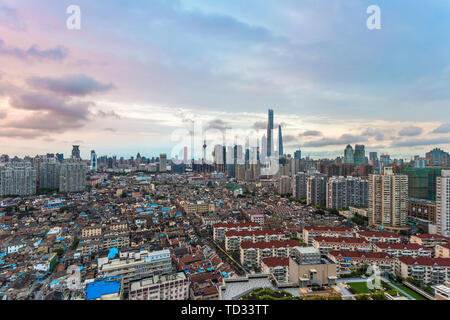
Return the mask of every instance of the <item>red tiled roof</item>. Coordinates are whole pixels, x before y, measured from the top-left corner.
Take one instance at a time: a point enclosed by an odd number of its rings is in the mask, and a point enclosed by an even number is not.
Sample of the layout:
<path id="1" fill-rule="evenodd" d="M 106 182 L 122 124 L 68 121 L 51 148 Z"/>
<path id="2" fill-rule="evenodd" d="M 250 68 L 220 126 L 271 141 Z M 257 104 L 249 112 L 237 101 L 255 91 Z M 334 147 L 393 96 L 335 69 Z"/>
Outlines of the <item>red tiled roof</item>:
<path id="1" fill-rule="evenodd" d="M 262 226 L 258 223 L 251 222 L 249 223 L 242 222 L 240 223 L 221 223 L 214 224 L 214 228 L 224 227 L 226 228 L 251 227 L 259 227 Z"/>
<path id="2" fill-rule="evenodd" d="M 241 242 L 240 247 L 243 249 L 257 248 L 262 249 L 271 248 L 275 247 L 276 248 L 287 247 L 287 246 L 291 247 L 300 246 L 300 243 L 294 240 L 285 240 L 283 241 L 279 241 L 261 242 L 257 242 L 245 241 Z"/>
<path id="3" fill-rule="evenodd" d="M 314 238 L 314 241 L 330 243 L 337 243 L 356 244 L 369 244 L 371 243 L 362 238 L 339 237 L 323 237 L 319 236 Z"/>
<path id="4" fill-rule="evenodd" d="M 446 237 L 433 234 L 419 234 L 421 235 L 417 235 L 415 236 L 421 239 L 441 239 L 445 240 L 450 241 L 450 238 L 446 238 Z"/>
<path id="5" fill-rule="evenodd" d="M 404 244 L 400 243 L 389 244 L 387 243 L 376 243 L 374 245 L 381 249 L 385 249 L 406 250 L 417 250 L 421 249 L 429 251 L 429 249 L 425 247 L 415 243 Z"/>
<path id="6" fill-rule="evenodd" d="M 262 259 L 262 261 L 265 265 L 269 267 L 284 266 L 288 266 L 289 264 L 289 258 L 283 258 L 285 259 L 274 257 L 269 257 L 271 258 L 266 258 Z"/>
<path id="7" fill-rule="evenodd" d="M 333 250 L 328 252 L 328 256 L 329 255 L 336 257 L 338 257 L 347 258 L 345 257 L 352 258 L 359 258 L 378 259 L 393 259 L 390 255 L 382 252 L 370 252 L 364 253 L 366 252 L 352 251 L 347 251 Z"/>
<path id="8" fill-rule="evenodd" d="M 226 236 L 249 236 L 256 235 L 254 236 L 265 235 L 281 235 L 285 233 L 281 230 L 255 230 L 251 231 L 243 230 L 242 231 L 230 230 L 225 233 Z"/>
<path id="9" fill-rule="evenodd" d="M 427 266 L 431 266 L 435 265 L 440 266 L 450 267 L 450 258 L 439 258 L 419 257 L 415 258 L 408 256 L 403 256 L 398 258 L 399 260 L 400 261 L 408 265 L 416 265 Z"/>
<path id="10" fill-rule="evenodd" d="M 330 227 L 312 226 L 307 226 L 303 228 L 309 231 L 321 231 L 340 232 L 350 232 L 352 231 L 351 228 L 339 227 Z"/>
<path id="11" fill-rule="evenodd" d="M 379 231 L 359 231 L 358 234 L 365 237 L 376 237 L 393 238 L 400 238 L 398 237 L 400 236 L 393 232 Z"/>

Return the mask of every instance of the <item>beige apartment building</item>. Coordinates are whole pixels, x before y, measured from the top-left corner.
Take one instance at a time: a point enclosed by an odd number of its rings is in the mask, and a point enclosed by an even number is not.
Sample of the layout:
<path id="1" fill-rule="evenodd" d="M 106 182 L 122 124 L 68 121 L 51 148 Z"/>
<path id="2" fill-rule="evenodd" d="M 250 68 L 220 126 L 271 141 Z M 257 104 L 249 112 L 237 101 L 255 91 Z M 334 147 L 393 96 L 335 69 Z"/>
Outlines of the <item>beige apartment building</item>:
<path id="1" fill-rule="evenodd" d="M 385 167 L 383 173 L 384 174 L 369 174 L 369 203 L 368 210 L 369 224 L 372 226 L 380 227 L 393 231 L 398 231 L 408 229 L 407 221 L 408 209 L 408 175 L 394 175 L 392 167 Z"/>
<path id="2" fill-rule="evenodd" d="M 192 203 L 182 202 L 181 204 L 186 214 L 195 214 L 197 215 L 210 212 L 214 212 L 215 211 L 215 207 L 214 203 L 211 203 L 200 201 Z"/>
<path id="3" fill-rule="evenodd" d="M 435 257 L 438 258 L 450 258 L 450 243 L 446 243 L 448 244 L 438 245 L 435 248 Z"/>
<path id="4" fill-rule="evenodd" d="M 310 247 L 293 247 L 291 256 L 289 258 L 289 282 L 296 286 L 302 287 L 323 286 L 332 286 L 336 284 L 337 276 L 337 265 L 326 257 L 322 257 L 317 249 Z"/>

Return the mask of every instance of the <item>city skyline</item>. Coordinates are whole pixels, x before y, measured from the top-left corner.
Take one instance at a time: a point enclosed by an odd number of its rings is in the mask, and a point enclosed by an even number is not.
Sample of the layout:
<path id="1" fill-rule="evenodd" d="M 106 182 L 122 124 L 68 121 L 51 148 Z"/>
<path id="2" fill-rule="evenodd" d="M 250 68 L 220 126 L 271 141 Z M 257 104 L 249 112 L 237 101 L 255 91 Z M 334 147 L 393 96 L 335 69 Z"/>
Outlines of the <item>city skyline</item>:
<path id="1" fill-rule="evenodd" d="M 59 1 L 47 1 L 44 11 L 39 4 L 21 0 L 0 0 L 0 57 L 4 62 L 0 69 L 0 116 L 3 125 L 0 131 L 0 153 L 22 156 L 58 152 L 70 154 L 71 144 L 79 144 L 83 159 L 89 159 L 90 152 L 128 157 L 138 154 L 149 156 L 169 153 L 175 143 L 169 139 L 174 131 L 185 127 L 188 119 L 199 119 L 212 128 L 267 129 L 267 108 L 275 110 L 274 128 L 282 124 L 284 151 L 291 154 L 300 147 L 304 155 L 314 158 L 333 158 L 341 155 L 346 145 L 364 144 L 367 152 L 389 153 L 394 158 L 409 159 L 417 154 L 423 155 L 435 147 L 450 150 L 450 126 L 448 116 L 449 45 L 442 30 L 449 27 L 449 3 L 443 2 L 402 4 L 378 1 L 383 13 L 383 29 L 372 32 L 365 27 L 367 0 L 350 5 L 343 3 L 327 4 L 314 1 L 277 3 L 269 2 L 264 6 L 256 6 L 256 2 L 219 1 L 215 3 L 181 1 L 129 1 L 126 5 L 112 0 L 107 8 L 88 1 L 78 1 L 82 14 L 82 30 L 72 31 L 66 28 L 66 4 Z M 422 16 L 435 16 L 433 24 Z M 417 51 L 424 43 L 429 50 Z"/>

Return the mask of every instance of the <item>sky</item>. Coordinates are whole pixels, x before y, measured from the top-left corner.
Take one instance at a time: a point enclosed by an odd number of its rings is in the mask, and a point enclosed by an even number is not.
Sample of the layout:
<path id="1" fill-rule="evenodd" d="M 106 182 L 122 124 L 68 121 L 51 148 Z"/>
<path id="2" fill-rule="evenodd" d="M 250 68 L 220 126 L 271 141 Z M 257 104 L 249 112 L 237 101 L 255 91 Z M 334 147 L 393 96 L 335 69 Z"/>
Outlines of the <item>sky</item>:
<path id="1" fill-rule="evenodd" d="M 300 147 L 303 155 L 319 158 L 342 156 L 346 144 L 364 144 L 367 152 L 389 153 L 391 157 L 408 159 L 438 147 L 450 152 L 450 1 L 446 0 L 335 0 L 190 0 L 98 0 L 0 0 L 0 153 L 21 156 L 61 152 L 69 156 L 73 144 L 80 145 L 82 157 L 88 159 L 91 149 L 101 155 L 134 156 L 138 153 L 151 157 L 163 152 L 172 154 L 178 134 L 190 129 L 194 120 L 207 129 L 264 130 L 267 125 L 267 108 L 274 109 L 274 123 L 282 126 L 285 153 L 292 153 Z M 366 25 L 369 5 L 379 5 L 381 12 L 381 30 L 369 30 Z M 66 25 L 69 5 L 78 5 L 81 11 L 81 30 L 69 30 Z M 214 142 L 208 141 L 208 149 Z"/>

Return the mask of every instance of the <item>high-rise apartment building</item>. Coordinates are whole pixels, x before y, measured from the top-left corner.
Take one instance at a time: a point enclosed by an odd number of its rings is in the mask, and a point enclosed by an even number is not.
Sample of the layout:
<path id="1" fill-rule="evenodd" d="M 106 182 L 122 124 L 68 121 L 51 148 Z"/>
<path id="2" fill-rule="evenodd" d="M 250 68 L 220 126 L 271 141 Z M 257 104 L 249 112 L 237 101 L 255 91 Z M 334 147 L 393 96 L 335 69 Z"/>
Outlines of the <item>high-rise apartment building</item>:
<path id="1" fill-rule="evenodd" d="M 368 208 L 369 224 L 375 226 L 381 226 L 385 228 L 394 230 L 407 229 L 408 198 L 408 177 L 405 175 L 394 175 L 392 167 L 385 167 L 382 174 L 373 174 L 369 175 L 369 203 Z"/>
<path id="2" fill-rule="evenodd" d="M 437 233 L 442 236 L 450 237 L 450 170 L 443 170 L 440 177 L 437 178 L 436 188 L 437 193 L 436 198 L 436 215 Z"/>
<path id="3" fill-rule="evenodd" d="M 79 161 L 72 159 L 68 160 L 61 164 L 60 170 L 59 183 L 59 192 L 81 192 L 85 190 L 86 183 L 85 170 L 85 166 L 83 162 L 78 160 Z"/>
<path id="4" fill-rule="evenodd" d="M 333 177 L 329 179 L 327 186 L 327 208 L 332 208 L 336 209 L 347 208 L 351 206 L 360 207 L 366 207 L 368 204 L 368 181 L 364 179 L 353 177 Z"/>
<path id="5" fill-rule="evenodd" d="M 0 196 L 25 196 L 34 195 L 36 192 L 36 169 L 32 167 L 32 164 L 28 162 L 13 162 L 8 164 L 5 166 L 0 166 Z"/>
<path id="6" fill-rule="evenodd" d="M 292 193 L 291 186 L 291 178 L 288 176 L 281 176 L 279 180 L 278 191 L 280 195 L 284 196 Z"/>
<path id="7" fill-rule="evenodd" d="M 61 163 L 52 159 L 46 159 L 48 160 L 41 161 L 39 165 L 39 188 L 44 189 L 59 190 L 60 177 Z"/>
<path id="8" fill-rule="evenodd" d="M 326 206 L 326 191 L 327 177 L 322 174 L 315 174 L 308 177 L 307 184 L 307 205 L 315 205 Z"/>
<path id="9" fill-rule="evenodd" d="M 293 197 L 294 197 L 299 200 L 306 200 L 307 198 L 307 181 L 308 177 L 307 173 L 303 172 L 300 172 L 294 175 L 293 184 Z"/>

